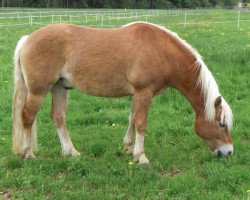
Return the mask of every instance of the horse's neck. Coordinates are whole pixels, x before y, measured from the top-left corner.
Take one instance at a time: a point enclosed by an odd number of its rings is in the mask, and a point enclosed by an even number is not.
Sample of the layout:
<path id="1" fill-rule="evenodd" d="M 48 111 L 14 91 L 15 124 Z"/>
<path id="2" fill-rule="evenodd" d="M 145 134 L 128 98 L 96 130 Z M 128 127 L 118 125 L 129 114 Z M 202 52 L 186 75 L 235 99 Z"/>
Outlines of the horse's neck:
<path id="1" fill-rule="evenodd" d="M 194 63 L 188 66 L 184 66 L 187 63 L 183 64 L 180 70 L 176 70 L 176 77 L 180 77 L 173 81 L 173 86 L 183 94 L 187 99 L 191 105 L 197 116 L 198 115 L 204 115 L 204 100 L 200 85 L 199 86 L 198 81 L 200 70 L 196 65 L 195 67 Z"/>

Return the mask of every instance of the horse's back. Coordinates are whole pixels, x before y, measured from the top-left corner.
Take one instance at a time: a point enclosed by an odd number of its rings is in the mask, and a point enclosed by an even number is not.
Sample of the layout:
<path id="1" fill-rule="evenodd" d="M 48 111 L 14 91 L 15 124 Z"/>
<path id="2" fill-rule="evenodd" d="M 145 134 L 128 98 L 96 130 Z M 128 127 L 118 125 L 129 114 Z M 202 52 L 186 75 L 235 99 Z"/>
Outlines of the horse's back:
<path id="1" fill-rule="evenodd" d="M 162 67 L 165 58 L 160 58 L 161 51 L 159 43 L 161 42 L 158 37 L 160 31 L 152 27 L 146 25 L 140 24 L 122 28 L 112 29 L 103 29 L 89 28 L 66 24 L 56 24 L 47 26 L 36 31 L 30 35 L 22 52 L 24 65 L 31 80 L 35 73 L 40 75 L 33 81 L 40 82 L 47 85 L 56 83 L 60 78 L 64 78 L 70 86 L 92 95 L 103 96 L 121 96 L 133 94 L 133 91 L 137 88 L 148 87 L 153 81 L 157 91 L 164 83 L 164 79 Z"/>

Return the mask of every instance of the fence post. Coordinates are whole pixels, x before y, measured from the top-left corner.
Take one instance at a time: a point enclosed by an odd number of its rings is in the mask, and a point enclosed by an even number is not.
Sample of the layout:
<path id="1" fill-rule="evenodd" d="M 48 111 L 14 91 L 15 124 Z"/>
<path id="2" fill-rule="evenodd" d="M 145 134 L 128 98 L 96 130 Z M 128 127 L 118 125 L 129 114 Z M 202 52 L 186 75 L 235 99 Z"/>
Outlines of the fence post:
<path id="1" fill-rule="evenodd" d="M 32 15 L 29 15 L 30 17 L 30 26 L 32 26 L 32 20 L 33 22 Z"/>
<path id="2" fill-rule="evenodd" d="M 186 20 L 187 14 L 185 12 L 184 19 L 184 28 L 186 28 Z"/>
<path id="3" fill-rule="evenodd" d="M 101 27 L 103 27 L 103 22 L 104 18 L 103 20 L 103 14 L 102 16 L 101 23 Z"/>
<path id="4" fill-rule="evenodd" d="M 240 26 L 240 8 L 238 11 L 238 29 Z"/>

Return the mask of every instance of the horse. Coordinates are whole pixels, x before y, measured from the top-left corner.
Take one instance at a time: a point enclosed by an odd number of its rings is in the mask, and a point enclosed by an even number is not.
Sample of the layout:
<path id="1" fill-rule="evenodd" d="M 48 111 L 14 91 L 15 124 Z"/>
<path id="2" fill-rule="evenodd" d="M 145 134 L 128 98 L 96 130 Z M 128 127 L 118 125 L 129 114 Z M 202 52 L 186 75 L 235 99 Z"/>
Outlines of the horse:
<path id="1" fill-rule="evenodd" d="M 184 95 L 191 105 L 195 113 L 195 121 L 194 128 L 197 135 L 202 138 L 216 156 L 228 156 L 233 154 L 233 143 L 229 132 L 232 127 L 233 121 L 232 111 L 225 99 L 220 94 L 217 83 L 198 52 L 175 33 L 161 26 L 144 22 L 134 22 L 118 28 L 109 28 L 105 29 L 85 27 L 68 24 L 54 24 L 43 27 L 26 36 L 22 37 L 17 44 L 14 55 L 14 66 L 13 123 L 13 153 L 21 156 L 25 159 L 34 159 L 35 155 L 37 139 L 36 132 L 36 115 L 46 96 L 50 91 L 52 98 L 51 116 L 58 134 L 63 156 L 76 156 L 81 155 L 75 148 L 69 136 L 65 123 L 68 91 L 73 88 L 89 95 L 101 97 L 117 97 L 132 96 L 131 111 L 129 117 L 129 124 L 123 142 L 125 152 L 133 155 L 134 161 L 140 164 L 150 164 L 144 150 L 144 136 L 147 129 L 147 120 L 148 112 L 152 98 L 164 92 L 170 87 L 174 88 Z"/>

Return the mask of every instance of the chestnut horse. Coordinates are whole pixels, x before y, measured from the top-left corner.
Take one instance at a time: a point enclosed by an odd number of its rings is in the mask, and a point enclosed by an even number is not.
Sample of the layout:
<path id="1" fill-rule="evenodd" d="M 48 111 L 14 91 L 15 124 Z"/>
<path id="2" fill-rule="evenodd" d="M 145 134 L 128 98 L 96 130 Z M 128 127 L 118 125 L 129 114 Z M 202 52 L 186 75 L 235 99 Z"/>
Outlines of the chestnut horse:
<path id="1" fill-rule="evenodd" d="M 52 105 L 51 116 L 56 128 L 61 144 L 63 155 L 70 156 L 80 155 L 73 145 L 66 129 L 65 122 L 68 90 L 73 88 L 90 95 L 104 97 L 112 97 L 133 96 L 128 128 L 124 140 L 124 150 L 128 153 L 133 155 L 135 161 L 145 165 L 149 163 L 144 151 L 144 136 L 146 131 L 148 110 L 153 96 L 163 93 L 169 87 L 173 87 L 182 93 L 190 103 L 195 113 L 195 131 L 211 149 L 218 156 L 233 154 L 233 147 L 229 132 L 232 125 L 233 116 L 230 107 L 222 97 L 213 76 L 204 63 L 201 56 L 188 44 L 176 34 L 160 26 L 148 23 L 136 22 L 120 28 L 108 29 L 102 29 L 83 27 L 67 24 L 55 24 L 44 27 L 27 36 L 22 37 L 18 43 L 14 54 L 15 70 L 14 74 L 13 137 L 13 150 L 15 154 L 22 155 L 25 159 L 35 158 L 34 153 L 36 149 L 36 129 L 35 121 L 36 115 L 47 94 L 51 91 L 52 97 Z"/>

